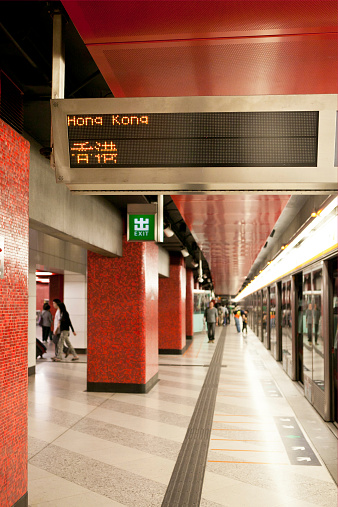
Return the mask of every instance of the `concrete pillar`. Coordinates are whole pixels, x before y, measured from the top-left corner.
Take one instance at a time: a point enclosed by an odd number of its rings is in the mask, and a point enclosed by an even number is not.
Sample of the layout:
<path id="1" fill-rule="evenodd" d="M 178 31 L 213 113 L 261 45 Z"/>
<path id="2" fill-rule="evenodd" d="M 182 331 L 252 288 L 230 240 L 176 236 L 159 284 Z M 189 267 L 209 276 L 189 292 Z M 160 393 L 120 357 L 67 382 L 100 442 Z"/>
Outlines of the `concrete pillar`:
<path id="1" fill-rule="evenodd" d="M 88 341 L 87 348 L 88 359 L 87 372 L 87 391 L 124 392 L 148 392 L 158 380 L 158 248 L 155 243 L 139 242 L 127 242 L 124 235 L 123 244 L 123 256 L 119 258 L 108 258 L 88 251 L 88 270 L 87 287 L 88 311 L 87 334 Z"/>
<path id="2" fill-rule="evenodd" d="M 194 297 L 193 293 L 194 285 L 193 269 L 187 269 L 186 272 L 186 338 L 193 338 L 193 323 L 194 301 Z"/>
<path id="3" fill-rule="evenodd" d="M 186 348 L 186 270 L 183 257 L 179 253 L 178 255 L 170 254 L 170 274 L 169 278 L 159 278 L 159 352 L 165 354 L 183 354 Z"/>
<path id="4" fill-rule="evenodd" d="M 0 119 L 0 248 L 1 272 L 0 282 L 0 426 L 0 505 L 4 507 L 15 505 L 28 506 L 27 483 L 27 425 L 28 343 L 28 284 L 29 222 L 29 143 Z"/>

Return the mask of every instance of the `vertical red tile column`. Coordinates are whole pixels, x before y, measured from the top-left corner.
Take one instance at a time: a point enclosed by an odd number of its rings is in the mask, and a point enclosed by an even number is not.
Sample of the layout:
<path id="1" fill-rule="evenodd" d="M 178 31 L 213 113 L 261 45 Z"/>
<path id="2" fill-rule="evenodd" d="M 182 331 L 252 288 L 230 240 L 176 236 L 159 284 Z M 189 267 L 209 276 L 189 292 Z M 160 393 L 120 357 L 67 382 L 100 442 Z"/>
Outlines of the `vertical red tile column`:
<path id="1" fill-rule="evenodd" d="M 28 273 L 29 229 L 29 143 L 0 119 L 0 236 L 4 241 L 4 276 L 0 281 L 0 447 L 0 507 L 28 506 L 27 483 L 27 402 L 28 364 L 27 360 L 28 348 Z"/>
<path id="2" fill-rule="evenodd" d="M 194 301 L 194 296 L 193 292 L 194 288 L 194 284 L 193 269 L 187 269 L 186 272 L 186 337 L 189 339 L 193 338 L 193 323 Z"/>
<path id="3" fill-rule="evenodd" d="M 179 253 L 178 256 L 170 254 L 170 274 L 169 278 L 159 278 L 159 353 L 182 354 L 186 349 L 186 270 L 183 257 Z"/>
<path id="4" fill-rule="evenodd" d="M 87 386 L 89 391 L 128 392 L 148 392 L 158 380 L 158 248 L 155 243 L 139 242 L 127 242 L 124 236 L 123 247 L 123 256 L 119 258 L 108 258 L 88 251 L 88 277 L 87 281 L 88 315 L 88 324 L 87 328 L 88 344 Z"/>

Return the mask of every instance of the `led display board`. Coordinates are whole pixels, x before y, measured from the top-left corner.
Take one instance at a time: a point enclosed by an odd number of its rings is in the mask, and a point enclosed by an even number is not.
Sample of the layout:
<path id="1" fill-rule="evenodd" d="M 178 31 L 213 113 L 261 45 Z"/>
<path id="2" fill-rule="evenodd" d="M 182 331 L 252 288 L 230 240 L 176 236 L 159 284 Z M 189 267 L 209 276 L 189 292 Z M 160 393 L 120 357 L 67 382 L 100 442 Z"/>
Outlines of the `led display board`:
<path id="1" fill-rule="evenodd" d="M 75 115 L 67 115 L 70 167 L 183 167 L 236 167 L 269 166 L 274 167 L 317 166 L 318 111 L 287 112 L 236 112 L 174 113 L 150 113 Z"/>
<path id="2" fill-rule="evenodd" d="M 250 190 L 257 191 L 329 190 L 336 187 L 336 175 L 334 170 L 334 141 L 336 105 L 332 107 L 337 96 L 324 96 L 268 97 L 200 97 L 124 99 L 52 99 L 53 161 L 58 182 L 65 182 L 72 191 L 99 193 L 181 193 L 200 192 L 207 193 Z M 319 149 L 321 141 L 330 146 L 330 153 Z"/>

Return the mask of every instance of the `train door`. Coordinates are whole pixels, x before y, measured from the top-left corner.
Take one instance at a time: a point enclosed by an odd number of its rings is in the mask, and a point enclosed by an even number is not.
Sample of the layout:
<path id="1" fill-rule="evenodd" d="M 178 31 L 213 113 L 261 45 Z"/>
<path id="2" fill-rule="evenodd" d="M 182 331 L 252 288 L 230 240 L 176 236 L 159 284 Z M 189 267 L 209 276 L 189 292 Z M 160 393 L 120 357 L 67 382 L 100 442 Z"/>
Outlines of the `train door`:
<path id="1" fill-rule="evenodd" d="M 336 268 L 333 274 L 333 284 L 334 294 L 332 303 L 333 319 L 333 336 L 332 334 L 333 342 L 333 392 L 334 408 L 333 413 L 334 417 L 334 421 L 337 425 L 338 418 L 337 417 L 337 407 L 338 393 L 337 389 L 338 377 L 338 367 L 337 344 L 337 336 L 338 328 L 337 330 L 338 308 L 338 273 Z"/>
<path id="2" fill-rule="evenodd" d="M 330 393 L 331 389 L 329 377 L 329 364 L 330 360 L 328 355 L 329 347 L 329 335 L 327 323 L 329 320 L 328 303 L 324 309 L 324 298 L 326 298 L 329 291 L 327 283 L 323 294 L 323 262 L 320 262 L 309 270 L 304 272 L 303 279 L 303 352 L 304 374 L 304 392 L 306 397 L 315 407 L 325 420 L 329 420 L 330 416 L 329 404 L 326 400 L 330 398 Z"/>
<path id="3" fill-rule="evenodd" d="M 329 343 L 331 358 L 330 380 L 331 386 L 331 407 L 332 419 L 336 426 L 338 426 L 337 409 L 338 393 L 337 389 L 338 379 L 338 364 L 337 345 L 338 323 L 338 281 L 337 258 L 329 261 L 328 266 L 330 289 L 329 307 L 330 311 L 330 319 L 329 332 L 330 336 Z"/>

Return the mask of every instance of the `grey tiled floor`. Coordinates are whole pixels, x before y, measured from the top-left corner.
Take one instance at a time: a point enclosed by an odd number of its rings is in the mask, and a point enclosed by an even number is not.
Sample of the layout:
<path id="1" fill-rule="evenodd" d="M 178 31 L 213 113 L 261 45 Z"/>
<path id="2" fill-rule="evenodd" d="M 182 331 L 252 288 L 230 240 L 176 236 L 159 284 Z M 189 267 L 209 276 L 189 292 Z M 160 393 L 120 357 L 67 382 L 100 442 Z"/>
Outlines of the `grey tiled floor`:
<path id="1" fill-rule="evenodd" d="M 81 363 L 51 363 L 52 349 L 46 359 L 38 361 L 35 377 L 29 378 L 29 506 L 70 507 L 104 506 L 160 507 L 211 359 L 216 345 L 207 343 L 206 334 L 195 335 L 191 348 L 182 356 L 159 356 L 159 382 L 148 394 L 86 393 L 86 361 L 84 355 Z M 321 435 L 321 440 L 332 446 L 331 459 L 337 461 L 337 441 L 326 425 L 304 398 L 299 389 L 286 375 L 250 330 L 248 337 L 238 336 L 233 323 L 228 327 L 202 495 L 201 507 L 229 506 L 310 507 L 337 507 L 336 485 L 317 451 L 316 435 Z M 275 422 L 275 417 L 295 417 L 305 437 L 319 459 L 319 465 L 315 466 L 291 463 Z M 265 380 L 273 380 L 283 396 L 269 397 L 261 382 Z M 310 425 L 312 430 L 305 430 Z"/>

